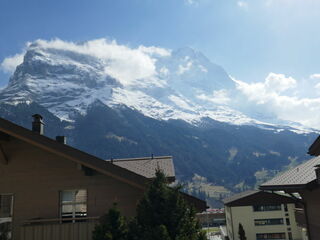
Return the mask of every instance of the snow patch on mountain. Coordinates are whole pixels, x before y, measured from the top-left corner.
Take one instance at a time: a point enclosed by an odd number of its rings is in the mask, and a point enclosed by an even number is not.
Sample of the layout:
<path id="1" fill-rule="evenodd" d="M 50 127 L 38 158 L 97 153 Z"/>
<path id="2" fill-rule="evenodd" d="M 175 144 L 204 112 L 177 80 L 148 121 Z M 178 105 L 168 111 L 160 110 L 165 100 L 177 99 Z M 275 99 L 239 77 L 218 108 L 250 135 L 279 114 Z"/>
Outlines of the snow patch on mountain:
<path id="1" fill-rule="evenodd" d="M 132 48 L 118 44 L 114 41 L 109 41 L 102 39 L 77 44 L 58 40 L 49 41 L 39 40 L 29 44 L 21 64 L 17 67 L 6 88 L 0 91 L 0 100 L 12 104 L 28 101 L 34 101 L 45 107 L 61 119 L 69 121 L 73 121 L 75 114 L 85 114 L 89 106 L 97 100 L 111 107 L 122 105 L 135 109 L 152 118 L 165 120 L 174 119 L 181 119 L 193 124 L 199 124 L 203 118 L 209 118 L 226 123 L 242 125 L 247 124 L 279 130 L 278 126 L 271 122 L 260 121 L 250 117 L 235 109 L 228 104 L 232 95 L 236 89 L 235 82 L 221 67 L 211 62 L 201 53 L 190 48 L 184 48 L 173 51 L 156 47 L 144 47 Z M 300 126 L 297 131 L 305 131 L 305 127 Z"/>

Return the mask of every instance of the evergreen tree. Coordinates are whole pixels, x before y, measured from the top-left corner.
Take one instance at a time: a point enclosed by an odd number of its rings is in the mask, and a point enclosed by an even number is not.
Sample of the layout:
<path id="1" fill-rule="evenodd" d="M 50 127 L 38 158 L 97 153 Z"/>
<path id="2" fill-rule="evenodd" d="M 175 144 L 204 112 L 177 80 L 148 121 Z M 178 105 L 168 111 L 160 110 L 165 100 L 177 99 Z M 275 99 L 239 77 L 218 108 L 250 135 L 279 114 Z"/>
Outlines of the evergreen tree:
<path id="1" fill-rule="evenodd" d="M 244 229 L 241 223 L 239 223 L 239 231 L 238 229 L 239 240 L 245 240 L 248 238 L 246 238 Z"/>
<path id="2" fill-rule="evenodd" d="M 143 198 L 138 205 L 137 210 L 137 216 L 130 225 L 129 236 L 129 240 L 136 240 L 140 239 L 149 240 L 202 240 L 206 239 L 205 235 L 201 230 L 201 228 L 195 216 L 195 212 L 193 208 L 187 204 L 181 195 L 180 191 L 180 187 L 172 188 L 168 188 L 166 178 L 163 172 L 157 170 L 155 178 L 149 187 Z"/>
<path id="3" fill-rule="evenodd" d="M 93 232 L 93 240 L 125 240 L 127 237 L 127 230 L 128 232 L 127 224 L 125 219 L 122 215 L 121 217 L 120 211 L 116 208 L 116 204 L 114 204 L 114 205 L 108 212 L 108 213 L 103 216 L 99 219 L 99 224 L 95 226 L 95 228 Z"/>

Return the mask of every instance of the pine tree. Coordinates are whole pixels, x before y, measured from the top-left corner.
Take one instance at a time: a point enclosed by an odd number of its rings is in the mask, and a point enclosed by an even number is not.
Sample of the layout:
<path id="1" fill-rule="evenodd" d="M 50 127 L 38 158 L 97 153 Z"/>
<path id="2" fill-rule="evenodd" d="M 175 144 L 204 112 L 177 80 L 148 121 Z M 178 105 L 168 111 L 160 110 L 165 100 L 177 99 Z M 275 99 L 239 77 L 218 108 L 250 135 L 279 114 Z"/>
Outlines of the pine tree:
<path id="1" fill-rule="evenodd" d="M 125 240 L 127 237 L 127 230 L 128 232 L 127 224 L 125 218 L 121 215 L 119 210 L 117 208 L 115 203 L 114 205 L 108 212 L 108 213 L 103 216 L 99 219 L 99 224 L 95 226 L 95 228 L 93 232 L 93 240 Z"/>
<path id="2" fill-rule="evenodd" d="M 241 223 L 239 223 L 239 231 L 238 229 L 239 240 L 245 240 L 248 238 L 246 238 L 244 229 Z"/>
<path id="3" fill-rule="evenodd" d="M 136 240 L 138 239 L 151 240 L 202 240 L 206 239 L 205 235 L 201 230 L 201 228 L 195 216 L 195 212 L 193 208 L 187 204 L 181 195 L 180 191 L 180 187 L 170 188 L 167 185 L 167 181 L 164 173 L 159 170 L 156 173 L 156 177 L 149 187 L 143 198 L 138 205 L 137 210 L 137 215 L 130 227 L 129 240 Z"/>

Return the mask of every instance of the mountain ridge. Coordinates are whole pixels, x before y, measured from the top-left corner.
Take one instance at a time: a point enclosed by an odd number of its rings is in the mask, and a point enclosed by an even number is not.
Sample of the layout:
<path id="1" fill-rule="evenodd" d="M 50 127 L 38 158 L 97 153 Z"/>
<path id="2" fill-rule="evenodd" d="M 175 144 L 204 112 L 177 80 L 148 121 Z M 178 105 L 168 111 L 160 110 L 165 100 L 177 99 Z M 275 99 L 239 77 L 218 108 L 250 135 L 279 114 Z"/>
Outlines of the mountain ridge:
<path id="1" fill-rule="evenodd" d="M 246 115 L 224 103 L 227 99 L 223 96 L 226 91 L 231 91 L 235 90 L 235 84 L 223 68 L 213 63 L 200 52 L 189 48 L 183 48 L 173 51 L 168 55 L 151 55 L 156 67 L 156 74 L 149 79 L 135 79 L 129 84 L 106 73 L 106 69 L 112 65 L 107 60 L 79 52 L 49 47 L 40 42 L 31 44 L 25 54 L 23 63 L 19 65 L 10 80 L 8 86 L 0 91 L 0 100 L 9 103 L 17 103 L 27 101 L 34 101 L 47 108 L 62 120 L 73 121 L 73 114 L 86 114 L 87 106 L 98 99 L 108 106 L 112 107 L 123 104 L 137 110 L 150 117 L 163 120 L 176 119 L 182 119 L 193 124 L 201 124 L 201 119 L 208 117 L 218 121 L 241 125 L 269 125 L 271 129 L 278 129 L 278 124 L 257 120 Z M 283 125 L 290 125 L 293 131 L 311 132 L 316 130 L 282 120 Z"/>
<path id="2" fill-rule="evenodd" d="M 273 116 L 257 116 L 257 118 L 271 118 L 270 122 L 257 120 L 244 114 L 240 111 L 229 106 L 226 94 L 235 91 L 235 81 L 219 66 L 212 63 L 201 53 L 189 48 L 168 52 L 151 49 L 144 49 L 146 59 L 151 61 L 149 72 L 141 73 L 141 69 L 135 69 L 125 72 L 115 73 L 119 68 L 117 60 L 111 57 L 98 57 L 79 51 L 48 47 L 41 43 L 31 44 L 25 55 L 23 63 L 18 66 L 6 88 L 0 90 L 0 116 L 30 129 L 32 113 L 41 113 L 45 118 L 47 136 L 66 135 L 70 145 L 104 159 L 158 155 L 173 155 L 179 181 L 191 181 L 194 174 L 208 179 L 208 183 L 224 186 L 234 191 L 244 188 L 252 188 L 258 183 L 271 177 L 278 172 L 294 166 L 307 159 L 307 148 L 317 136 L 319 131 L 286 121 L 272 122 Z M 127 60 L 119 59 L 120 63 Z M 127 62 L 128 68 L 133 67 Z"/>

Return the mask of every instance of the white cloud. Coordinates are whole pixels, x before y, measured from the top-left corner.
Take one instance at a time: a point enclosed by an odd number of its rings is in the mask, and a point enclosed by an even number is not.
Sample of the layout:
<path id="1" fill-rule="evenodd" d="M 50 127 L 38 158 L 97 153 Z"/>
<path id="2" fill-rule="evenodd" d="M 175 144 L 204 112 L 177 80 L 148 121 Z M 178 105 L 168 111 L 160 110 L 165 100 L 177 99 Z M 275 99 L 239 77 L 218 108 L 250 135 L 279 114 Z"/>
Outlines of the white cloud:
<path id="1" fill-rule="evenodd" d="M 72 51 L 81 54 L 89 55 L 98 59 L 103 63 L 105 63 L 105 73 L 119 80 L 124 85 L 132 85 L 143 84 L 139 79 L 149 78 L 148 84 L 152 85 L 152 84 L 161 86 L 165 83 L 158 80 L 155 63 L 156 59 L 152 56 L 156 55 L 162 57 L 170 55 L 170 50 L 153 46 L 149 47 L 141 46 L 137 48 L 132 48 L 128 46 L 119 44 L 115 41 L 110 41 L 106 39 L 97 39 L 85 42 L 80 44 L 72 42 L 63 41 L 59 39 L 56 39 L 48 41 L 39 39 L 28 45 L 27 50 L 32 48 L 43 49 L 54 49 L 68 51 Z M 2 69 L 12 72 L 17 64 L 22 63 L 23 54 L 22 54 L 7 58 L 1 64 Z"/>
<path id="2" fill-rule="evenodd" d="M 208 95 L 202 94 L 198 95 L 197 98 L 206 101 L 211 102 L 215 104 L 227 104 L 229 103 L 231 99 L 229 98 L 227 90 L 223 89 L 221 90 L 213 91 L 212 95 Z"/>
<path id="3" fill-rule="evenodd" d="M 248 5 L 249 7 L 248 2 L 242 1 L 238 1 L 237 4 L 240 8 L 248 9 Z"/>
<path id="4" fill-rule="evenodd" d="M 320 79 L 320 74 L 312 74 L 311 76 L 310 74 L 310 79 Z"/>
<path id="5" fill-rule="evenodd" d="M 20 65 L 23 61 L 24 53 L 20 53 L 22 54 L 16 54 L 16 55 L 5 58 L 0 65 L 2 70 L 7 73 L 13 73 L 18 65 Z"/>
<path id="6" fill-rule="evenodd" d="M 142 51 L 143 52 L 151 55 L 155 55 L 163 57 L 166 57 L 171 55 L 171 50 L 166 49 L 153 46 L 149 47 L 141 46 L 139 46 L 138 50 Z"/>
<path id="7" fill-rule="evenodd" d="M 194 5 L 199 3 L 197 2 L 200 0 L 184 0 L 186 4 L 190 5 Z"/>
<path id="8" fill-rule="evenodd" d="M 165 67 L 162 67 L 159 71 L 160 75 L 165 76 L 167 76 L 169 73 L 169 69 Z"/>
<path id="9" fill-rule="evenodd" d="M 282 92 L 286 90 L 291 88 L 295 88 L 297 83 L 296 80 L 291 77 L 287 77 L 283 74 L 281 74 L 269 73 L 269 74 L 266 79 L 265 83 L 266 89 L 267 87 L 269 91 Z"/>
<path id="10" fill-rule="evenodd" d="M 290 89 L 294 89 L 298 86 L 296 80 L 291 77 L 286 77 L 285 75 L 281 74 L 270 73 L 267 77 L 264 82 L 254 83 L 249 84 L 238 80 L 233 80 L 237 83 L 237 88 L 242 94 L 246 96 L 249 102 L 253 103 L 252 108 L 256 107 L 265 111 L 270 111 L 281 119 L 298 122 L 307 126 L 318 128 L 320 128 L 320 98 L 297 97 L 286 90 Z"/>

